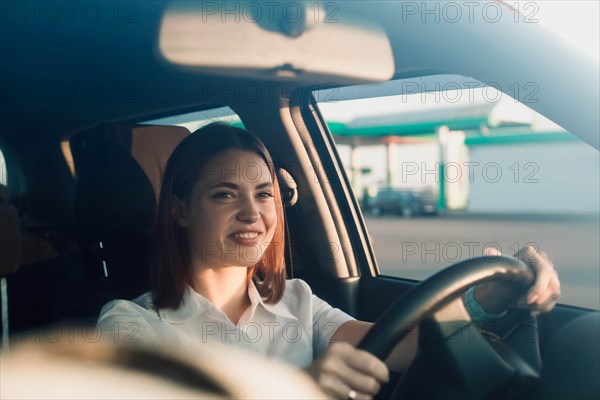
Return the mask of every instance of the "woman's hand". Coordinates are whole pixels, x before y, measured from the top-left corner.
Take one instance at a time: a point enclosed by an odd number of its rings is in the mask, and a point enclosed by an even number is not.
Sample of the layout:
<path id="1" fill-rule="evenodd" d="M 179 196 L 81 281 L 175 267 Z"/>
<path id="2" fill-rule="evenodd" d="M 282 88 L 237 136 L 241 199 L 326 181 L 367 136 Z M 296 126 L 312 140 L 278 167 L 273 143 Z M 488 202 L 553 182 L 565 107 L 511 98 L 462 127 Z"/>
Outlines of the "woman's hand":
<path id="1" fill-rule="evenodd" d="M 382 383 L 386 383 L 389 379 L 389 371 L 385 364 L 376 357 L 365 351 L 357 349 L 348 343 L 338 342 L 330 345 L 324 355 L 312 363 L 306 370 L 313 378 L 327 395 L 339 399 L 369 399 L 379 392 Z"/>
<path id="2" fill-rule="evenodd" d="M 482 284 L 475 289 L 474 296 L 486 311 L 492 313 L 498 313 L 515 304 L 519 307 L 531 309 L 533 314 L 538 314 L 542 312 L 549 312 L 555 306 L 560 295 L 560 281 L 552 263 L 545 252 L 537 252 L 533 246 L 529 246 L 520 250 L 515 256 L 530 266 L 535 271 L 535 281 L 526 294 L 520 297 L 512 284 L 505 282 L 490 282 Z M 492 248 L 487 248 L 484 253 L 489 256 L 500 255 L 499 250 Z"/>

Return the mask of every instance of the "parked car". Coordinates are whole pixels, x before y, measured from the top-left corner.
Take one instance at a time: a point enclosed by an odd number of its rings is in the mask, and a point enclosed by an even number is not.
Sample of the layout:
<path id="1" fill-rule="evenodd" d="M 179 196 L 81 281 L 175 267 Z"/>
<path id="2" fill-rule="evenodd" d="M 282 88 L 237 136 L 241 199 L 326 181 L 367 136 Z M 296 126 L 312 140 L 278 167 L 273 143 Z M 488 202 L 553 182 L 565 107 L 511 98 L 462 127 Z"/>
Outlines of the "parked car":
<path id="1" fill-rule="evenodd" d="M 362 213 L 343 168 L 334 141 L 318 109 L 315 93 L 325 88 L 334 90 L 351 86 L 368 91 L 369 85 L 411 77 L 417 79 L 452 73 L 494 85 L 525 102 L 531 91 L 514 91 L 515 85 L 536 82 L 536 101 L 531 106 L 597 149 L 599 144 L 599 67 L 578 51 L 538 25 L 514 20 L 514 9 L 502 2 L 484 2 L 471 21 L 466 8 L 460 21 L 427 17 L 430 4 L 404 1 L 292 2 L 174 2 L 164 1 L 58 2 L 3 2 L 0 29 L 0 148 L 5 158 L 6 186 L 22 200 L 17 204 L 3 198 L 1 231 L 2 323 L 5 347 L 18 345 L 23 337 L 50 343 L 59 333 L 66 341 L 76 325 L 87 342 L 95 340 L 94 325 L 102 304 L 114 298 L 133 298 L 148 289 L 149 248 L 163 163 L 179 140 L 200 125 L 217 119 L 243 125 L 263 139 L 275 162 L 294 178 L 284 185 L 290 242 L 286 244 L 289 273 L 307 281 L 318 296 L 360 319 L 399 329 L 409 322 L 422 323 L 423 331 L 437 332 L 442 323 L 438 311 L 453 303 L 468 287 L 485 280 L 511 278 L 494 274 L 441 274 L 423 282 L 381 275 Z M 489 333 L 474 341 L 432 335 L 428 345 L 404 379 L 394 376 L 389 387 L 398 386 L 415 398 L 523 398 L 599 398 L 598 311 L 561 304 L 516 338 Z M 70 368 L 55 376 L 51 363 L 33 377 L 26 368 L 19 369 L 23 384 L 9 395 L 40 396 L 34 389 L 44 374 L 54 396 L 95 397 L 94 386 L 74 386 Z M 419 212 L 418 197 L 391 190 L 385 191 L 403 214 Z M 239 369 L 219 369 L 231 379 L 221 380 L 206 374 L 202 384 L 235 382 Z M 498 9 L 500 17 L 492 23 L 481 7 Z M 401 310 L 392 315 L 383 312 L 400 297 Z M 304 18 L 291 18 L 290 3 Z M 397 338 L 390 330 L 379 343 Z M 411 292 L 431 295 L 412 301 Z M 238 387 L 221 395 L 246 393 Z M 18 361 L 36 366 L 34 357 Z M 417 315 L 415 320 L 405 321 L 402 315 Z M 430 294 L 415 291 L 429 288 L 437 288 Z M 143 369 L 144 362 L 126 366 Z M 162 375 L 155 383 L 165 385 Z M 266 386 L 265 379 L 253 383 Z"/>
<path id="2" fill-rule="evenodd" d="M 381 216 L 384 214 L 393 214 L 400 215 L 404 217 L 410 217 L 414 215 L 427 214 L 433 214 L 437 213 L 437 199 L 430 189 L 419 190 L 411 189 L 384 188 L 379 190 L 375 196 L 368 201 L 368 208 L 362 210 L 368 212 L 375 216 Z"/>

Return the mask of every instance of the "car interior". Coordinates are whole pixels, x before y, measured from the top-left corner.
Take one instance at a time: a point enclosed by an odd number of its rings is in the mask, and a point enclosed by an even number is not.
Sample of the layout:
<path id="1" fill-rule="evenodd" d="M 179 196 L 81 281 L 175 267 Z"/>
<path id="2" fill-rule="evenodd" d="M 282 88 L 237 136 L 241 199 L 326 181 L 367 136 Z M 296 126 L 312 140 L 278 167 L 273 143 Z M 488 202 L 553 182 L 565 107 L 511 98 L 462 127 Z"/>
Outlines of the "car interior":
<path id="1" fill-rule="evenodd" d="M 467 287 L 484 279 L 528 279 L 518 264 L 487 269 L 484 276 L 473 277 L 479 266 L 464 266 L 427 286 L 417 281 L 380 275 L 364 216 L 314 95 L 318 90 L 348 87 L 366 90 L 377 82 L 452 73 L 506 86 L 515 81 L 536 81 L 542 89 L 539 102 L 531 106 L 598 150 L 598 66 L 538 26 L 502 21 L 496 25 L 479 21 L 465 24 L 398 22 L 407 2 L 324 2 L 321 10 L 335 9 L 340 22 L 329 30 L 311 29 L 310 21 L 298 26 L 281 22 L 277 25 L 198 23 L 203 14 L 213 16 L 216 2 L 199 2 L 194 6 L 173 2 L 116 2 L 112 5 L 122 12 L 92 21 L 33 19 L 15 2 L 0 27 L 0 148 L 4 158 L 5 184 L 0 187 L 0 263 L 3 342 L 4 352 L 30 337 L 47 342 L 67 325 L 92 329 L 102 306 L 111 299 L 131 299 L 148 290 L 150 248 L 161 177 L 171 151 L 192 131 L 180 125 L 153 123 L 180 115 L 203 115 L 202 124 L 220 119 L 210 112 L 228 106 L 244 127 L 262 139 L 274 158 L 282 188 L 287 226 L 286 260 L 288 276 L 304 279 L 318 296 L 359 319 L 382 322 L 380 336 L 373 337 L 369 348 L 400 338 L 397 325 L 415 316 L 434 332 L 444 321 L 432 317 Z M 515 312 L 523 329 L 495 335 L 492 328 L 482 336 L 487 344 L 447 340 L 422 343 L 420 362 L 380 395 L 386 399 L 402 379 L 395 396 L 443 398 L 518 398 L 525 395 L 540 398 L 598 398 L 600 318 L 597 311 L 560 303 L 552 312 L 533 319 Z M 264 46 L 287 49 L 269 59 L 259 45 L 252 47 L 245 37 L 253 37 Z M 301 50 L 325 37 L 330 41 L 305 54 Z M 227 38 L 250 50 L 237 53 Z M 43 10 L 43 2 L 27 2 L 31 10 Z M 304 43 L 290 44 L 306 30 Z M 421 286 L 420 298 L 407 297 Z M 490 383 L 481 377 L 501 376 Z M 351 44 L 352 36 L 365 39 Z M 322 50 L 334 46 L 332 55 Z"/>

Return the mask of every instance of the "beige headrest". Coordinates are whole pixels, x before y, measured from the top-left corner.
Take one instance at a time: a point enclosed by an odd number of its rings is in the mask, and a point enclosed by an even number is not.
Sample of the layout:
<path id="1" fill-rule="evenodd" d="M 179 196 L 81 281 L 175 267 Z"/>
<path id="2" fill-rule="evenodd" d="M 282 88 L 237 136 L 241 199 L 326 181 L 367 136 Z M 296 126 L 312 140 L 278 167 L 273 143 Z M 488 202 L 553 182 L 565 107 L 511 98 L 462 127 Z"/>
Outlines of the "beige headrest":
<path id="1" fill-rule="evenodd" d="M 190 132 L 186 128 L 175 126 L 132 125 L 104 124 L 91 130 L 74 135 L 71 139 L 71 146 L 77 173 L 77 182 L 75 208 L 75 220 L 82 230 L 93 236 L 99 237 L 111 235 L 115 232 L 130 232 L 151 231 L 153 227 L 162 178 L 168 159 L 175 148 Z"/>
<path id="2" fill-rule="evenodd" d="M 156 196 L 157 202 L 160 192 L 160 188 L 167 162 L 171 154 L 180 142 L 191 133 L 186 128 L 175 126 L 167 126 L 139 125 L 131 128 L 131 154 L 143 169 L 152 185 Z"/>

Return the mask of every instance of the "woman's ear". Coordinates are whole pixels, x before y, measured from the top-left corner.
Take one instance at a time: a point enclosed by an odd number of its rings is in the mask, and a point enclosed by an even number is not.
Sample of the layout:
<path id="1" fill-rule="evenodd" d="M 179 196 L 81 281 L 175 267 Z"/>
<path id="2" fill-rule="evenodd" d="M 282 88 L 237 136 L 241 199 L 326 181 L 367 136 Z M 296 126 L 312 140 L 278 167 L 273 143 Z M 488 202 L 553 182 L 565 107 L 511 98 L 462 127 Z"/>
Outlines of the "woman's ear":
<path id="1" fill-rule="evenodd" d="M 188 226 L 188 221 L 186 213 L 186 207 L 185 202 L 181 201 L 177 196 L 173 196 L 173 202 L 172 213 L 174 221 L 181 227 L 184 228 Z"/>

